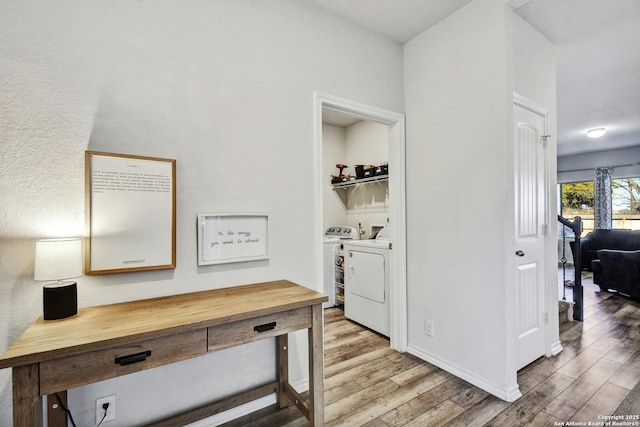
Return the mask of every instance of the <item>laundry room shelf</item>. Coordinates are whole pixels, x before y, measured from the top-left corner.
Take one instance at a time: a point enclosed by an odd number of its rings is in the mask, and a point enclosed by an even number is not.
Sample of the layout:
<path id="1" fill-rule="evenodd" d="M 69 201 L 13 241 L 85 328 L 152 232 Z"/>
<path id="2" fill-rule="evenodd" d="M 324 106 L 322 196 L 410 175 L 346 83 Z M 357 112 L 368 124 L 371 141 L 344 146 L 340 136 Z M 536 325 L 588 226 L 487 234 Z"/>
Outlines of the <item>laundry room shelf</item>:
<path id="1" fill-rule="evenodd" d="M 388 181 L 389 177 L 388 175 L 379 175 L 371 177 L 348 181 L 340 183 L 332 184 L 332 189 L 341 189 L 353 187 L 362 184 L 378 182 L 383 182 Z"/>

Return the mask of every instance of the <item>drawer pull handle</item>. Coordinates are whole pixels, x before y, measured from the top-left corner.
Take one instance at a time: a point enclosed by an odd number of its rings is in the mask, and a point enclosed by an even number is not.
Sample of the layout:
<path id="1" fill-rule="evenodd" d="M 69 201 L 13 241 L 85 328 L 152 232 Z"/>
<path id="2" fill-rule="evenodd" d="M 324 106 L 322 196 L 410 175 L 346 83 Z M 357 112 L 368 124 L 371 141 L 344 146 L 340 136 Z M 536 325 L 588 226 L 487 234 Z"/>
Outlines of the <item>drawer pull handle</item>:
<path id="1" fill-rule="evenodd" d="M 119 364 L 119 365 L 123 366 L 144 361 L 146 358 L 151 356 L 151 350 L 125 356 L 115 357 L 115 364 Z"/>
<path id="2" fill-rule="evenodd" d="M 254 331 L 260 332 L 264 332 L 270 330 L 275 329 L 276 325 L 276 322 L 266 323 L 268 324 L 259 325 L 254 327 Z"/>

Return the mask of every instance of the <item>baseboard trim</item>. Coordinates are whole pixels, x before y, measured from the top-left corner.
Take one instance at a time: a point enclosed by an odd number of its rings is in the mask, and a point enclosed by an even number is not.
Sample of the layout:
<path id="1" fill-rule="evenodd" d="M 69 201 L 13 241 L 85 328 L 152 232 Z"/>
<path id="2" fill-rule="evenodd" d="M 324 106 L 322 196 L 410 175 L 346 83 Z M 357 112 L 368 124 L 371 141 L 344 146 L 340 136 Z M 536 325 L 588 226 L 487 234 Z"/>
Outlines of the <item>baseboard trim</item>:
<path id="1" fill-rule="evenodd" d="M 410 344 L 409 343 L 408 350 L 409 353 L 448 372 L 497 397 L 508 402 L 512 402 L 523 396 L 522 395 L 517 384 L 511 387 L 505 389 L 494 385 L 487 381 L 461 368 L 448 362 L 434 356 Z"/>
<path id="2" fill-rule="evenodd" d="M 562 352 L 563 348 L 560 341 L 555 341 L 557 342 L 552 343 L 550 350 L 550 354 L 546 356 L 548 357 L 552 357 L 555 356 L 561 352 Z"/>

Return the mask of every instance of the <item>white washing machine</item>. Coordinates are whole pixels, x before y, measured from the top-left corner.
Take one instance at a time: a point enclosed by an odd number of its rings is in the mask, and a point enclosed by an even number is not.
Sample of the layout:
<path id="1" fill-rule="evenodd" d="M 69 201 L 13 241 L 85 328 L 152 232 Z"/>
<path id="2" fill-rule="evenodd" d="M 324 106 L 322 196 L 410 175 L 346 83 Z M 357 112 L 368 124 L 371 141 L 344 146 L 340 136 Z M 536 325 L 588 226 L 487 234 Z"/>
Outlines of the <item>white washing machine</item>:
<path id="1" fill-rule="evenodd" d="M 336 226 L 328 228 L 325 232 L 323 239 L 323 269 L 324 292 L 328 297 L 328 301 L 322 304 L 326 308 L 344 304 L 344 258 L 342 254 L 342 242 L 357 238 L 358 232 L 354 227 L 344 226 Z"/>
<path id="2" fill-rule="evenodd" d="M 375 240 L 351 240 L 343 242 L 344 249 L 345 281 L 345 316 L 350 319 L 363 325 L 383 335 L 388 337 L 390 333 L 390 293 L 389 288 L 390 244 L 386 230 L 382 229 Z"/>

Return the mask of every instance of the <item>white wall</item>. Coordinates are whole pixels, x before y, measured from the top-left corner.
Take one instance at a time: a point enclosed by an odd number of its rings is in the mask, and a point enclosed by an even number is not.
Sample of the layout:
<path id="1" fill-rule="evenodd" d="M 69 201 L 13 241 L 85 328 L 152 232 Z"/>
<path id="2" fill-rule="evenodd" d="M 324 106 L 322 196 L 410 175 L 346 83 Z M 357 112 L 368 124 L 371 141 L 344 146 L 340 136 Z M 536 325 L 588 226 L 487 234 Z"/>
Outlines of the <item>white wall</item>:
<path id="1" fill-rule="evenodd" d="M 510 11 L 507 1 L 476 0 L 405 45 L 405 98 L 407 121 L 407 207 L 409 350 L 503 399 L 512 400 L 519 396 L 515 357 L 517 349 L 514 268 L 505 262 L 514 251 L 513 91 L 549 108 L 549 132 L 555 133 L 555 50 L 552 44 Z M 555 190 L 555 141 L 553 137 L 549 147 L 550 189 Z M 547 349 L 558 342 L 557 322 L 547 333 Z M 434 321 L 434 338 L 424 334 L 425 318 Z M 550 208 L 548 221 L 555 220 L 555 210 Z M 549 201 L 555 203 L 555 192 L 550 192 Z M 555 254 L 553 241 L 548 253 Z M 548 283 L 555 282 L 548 273 Z"/>
<path id="2" fill-rule="evenodd" d="M 315 248 L 313 242 L 313 90 L 317 90 L 395 111 L 403 111 L 402 50 L 398 45 L 341 21 L 303 2 L 292 0 L 144 0 L 100 1 L 62 0 L 54 2 L 0 0 L 0 62 L 3 66 L 0 87 L 0 132 L 2 205 L 0 215 L 0 353 L 4 351 L 41 313 L 41 286 L 32 280 L 34 241 L 38 238 L 84 234 L 84 150 L 92 150 L 173 158 L 177 160 L 177 269 L 79 278 L 80 307 L 285 278 L 315 289 Z M 118 418 L 113 426 L 135 425 L 217 397 L 273 376 L 272 341 L 227 350 L 183 363 L 71 390 L 70 407 L 79 426 L 92 424 L 96 397 L 116 393 Z M 269 214 L 269 261 L 197 268 L 195 215 L 207 212 L 265 212 Z M 306 349 L 303 338 L 292 341 L 292 382 L 305 386 Z M 0 372 L 0 425 L 11 425 L 11 370 Z"/>
<path id="3" fill-rule="evenodd" d="M 355 187 L 349 191 L 347 205 L 347 225 L 357 228 L 359 223 L 365 233 L 361 238 L 369 238 L 372 225 L 385 225 L 389 216 L 389 182 L 379 182 Z M 346 128 L 345 136 L 346 140 L 346 158 L 349 165 L 363 164 L 378 166 L 389 161 L 389 126 L 371 121 L 361 121 Z M 355 169 L 350 170 L 355 174 Z"/>
<path id="4" fill-rule="evenodd" d="M 506 224 L 513 223 L 513 198 L 508 196 L 513 190 L 512 170 L 509 144 L 511 140 L 512 80 L 509 19 L 511 15 L 503 3 L 490 0 L 475 0 L 405 45 L 405 99 L 407 123 L 407 259 L 409 343 L 410 351 L 503 398 L 512 398 L 518 393 L 513 362 L 507 358 L 508 345 L 513 338 L 507 327 L 507 279 L 504 265 L 509 234 Z M 435 337 L 429 337 L 424 332 L 425 318 L 434 321 Z"/>
<path id="5" fill-rule="evenodd" d="M 376 166 L 388 162 L 389 156 L 389 146 L 388 139 L 389 126 L 371 121 L 362 120 L 350 126 L 345 129 L 345 137 L 347 142 L 346 153 L 347 160 L 350 165 L 362 164 L 366 165 L 368 164 Z"/>
<path id="6" fill-rule="evenodd" d="M 594 179 L 594 172 L 597 167 L 612 167 L 612 177 L 616 179 L 634 177 L 640 176 L 640 162 L 636 161 L 640 158 L 640 144 L 638 146 L 620 149 L 593 152 L 576 155 L 558 157 L 558 182 L 564 183 L 580 181 L 590 181 Z"/>
<path id="7" fill-rule="evenodd" d="M 323 176 L 325 179 L 323 182 L 323 213 L 322 217 L 324 230 L 332 226 L 347 225 L 346 220 L 345 202 L 339 197 L 344 193 L 334 191 L 330 183 L 331 175 L 338 175 L 339 171 L 335 165 L 341 163 L 351 166 L 346 160 L 345 127 L 323 124 L 322 129 L 323 142 L 322 146 L 323 160 Z M 343 173 L 348 174 L 350 169 L 345 169 Z"/>
<path id="8" fill-rule="evenodd" d="M 555 132 L 556 100 L 556 48 L 554 44 L 516 14 L 513 14 L 512 28 L 513 38 L 514 91 L 546 108 L 549 112 L 549 132 Z M 555 143 L 555 133 L 551 139 Z"/>

